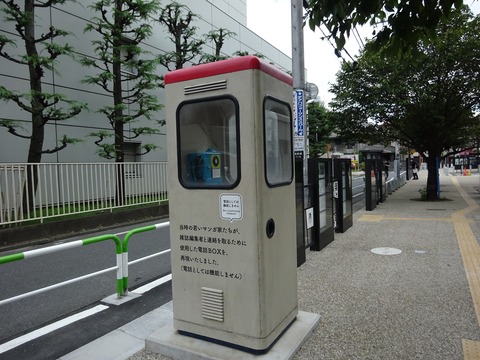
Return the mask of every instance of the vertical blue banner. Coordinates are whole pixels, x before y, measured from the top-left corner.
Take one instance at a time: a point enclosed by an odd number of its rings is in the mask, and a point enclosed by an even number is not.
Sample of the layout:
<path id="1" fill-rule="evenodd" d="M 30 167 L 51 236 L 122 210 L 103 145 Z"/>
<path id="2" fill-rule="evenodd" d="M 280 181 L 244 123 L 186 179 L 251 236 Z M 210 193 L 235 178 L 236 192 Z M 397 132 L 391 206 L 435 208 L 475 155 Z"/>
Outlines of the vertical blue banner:
<path id="1" fill-rule="evenodd" d="M 295 90 L 295 111 L 296 115 L 295 122 L 296 126 L 295 130 L 295 134 L 299 136 L 304 136 L 304 91 L 302 90 Z"/>
<path id="2" fill-rule="evenodd" d="M 304 153 L 305 149 L 305 141 L 304 136 L 305 132 L 305 128 L 304 97 L 304 90 L 293 90 L 293 109 L 294 143 L 294 151 L 297 153 Z"/>

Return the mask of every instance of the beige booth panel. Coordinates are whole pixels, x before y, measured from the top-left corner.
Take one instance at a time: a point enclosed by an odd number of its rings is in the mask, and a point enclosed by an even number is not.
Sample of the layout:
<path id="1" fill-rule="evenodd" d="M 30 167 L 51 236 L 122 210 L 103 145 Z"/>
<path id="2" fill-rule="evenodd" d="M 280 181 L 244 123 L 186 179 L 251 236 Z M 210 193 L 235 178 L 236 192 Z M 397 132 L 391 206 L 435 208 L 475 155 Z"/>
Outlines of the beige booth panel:
<path id="1" fill-rule="evenodd" d="M 260 69 L 253 68 L 227 73 L 217 74 L 170 83 L 166 86 L 170 223 L 174 320 L 174 326 L 177 330 L 257 350 L 269 347 L 295 317 L 297 312 L 295 217 L 294 183 L 290 182 L 286 185 L 272 187 L 268 185 L 265 176 L 263 103 L 266 95 L 290 104 L 292 97 L 292 87 Z M 187 102 L 220 97 L 235 98 L 238 106 L 239 155 L 240 165 L 238 171 L 239 181 L 206 188 L 185 188 L 179 180 L 177 119 L 178 108 Z M 193 142 L 184 141 L 182 147 L 188 147 L 187 152 L 212 147 L 205 129 L 189 123 L 181 132 L 181 136 L 192 136 Z M 275 223 L 275 231 L 272 237 L 267 237 L 267 223 L 271 218 Z"/>

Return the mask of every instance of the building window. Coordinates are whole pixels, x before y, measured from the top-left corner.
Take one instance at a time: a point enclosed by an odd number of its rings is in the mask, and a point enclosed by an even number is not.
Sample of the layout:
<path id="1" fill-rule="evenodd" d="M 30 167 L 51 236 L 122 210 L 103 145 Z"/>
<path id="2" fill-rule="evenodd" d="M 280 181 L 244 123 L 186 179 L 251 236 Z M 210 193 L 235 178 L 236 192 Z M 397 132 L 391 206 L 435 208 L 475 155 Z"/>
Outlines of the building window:
<path id="1" fill-rule="evenodd" d="M 135 163 L 141 163 L 141 143 L 137 142 L 124 142 L 124 151 L 125 173 L 125 177 L 130 178 L 137 178 L 142 176 L 141 171 L 141 167 Z"/>

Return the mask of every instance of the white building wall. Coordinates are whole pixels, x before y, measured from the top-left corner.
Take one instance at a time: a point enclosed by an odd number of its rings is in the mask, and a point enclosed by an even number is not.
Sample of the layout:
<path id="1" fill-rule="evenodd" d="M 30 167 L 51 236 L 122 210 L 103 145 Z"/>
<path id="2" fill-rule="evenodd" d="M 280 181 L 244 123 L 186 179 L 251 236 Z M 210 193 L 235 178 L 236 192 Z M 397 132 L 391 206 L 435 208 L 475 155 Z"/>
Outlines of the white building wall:
<path id="1" fill-rule="evenodd" d="M 230 16 L 244 26 L 246 26 L 247 22 L 246 7 L 246 0 L 206 0 L 214 6 Z M 184 3 L 190 2 L 191 4 L 191 0 Z"/>
<path id="2" fill-rule="evenodd" d="M 106 118 L 95 110 L 107 104 L 111 106 L 111 100 L 98 86 L 81 83 L 91 69 L 83 67 L 73 59 L 63 56 L 59 60 L 54 72 L 46 72 L 44 79 L 44 90 L 64 94 L 70 99 L 88 103 L 89 111 L 82 112 L 76 118 L 56 123 L 46 123 L 44 149 L 51 149 L 58 145 L 64 134 L 70 137 L 81 139 L 81 143 L 69 145 L 65 149 L 53 154 L 44 154 L 41 162 L 103 162 L 107 161 L 96 154 L 97 146 L 93 143 L 96 139 L 88 134 L 101 130 L 112 130 Z M 246 0 L 184 0 L 179 1 L 201 17 L 194 23 L 198 28 L 196 35 L 200 36 L 220 27 L 235 32 L 236 36 L 229 39 L 222 49 L 225 55 L 231 56 L 235 51 L 244 51 L 263 54 L 267 60 L 286 70 L 291 70 L 291 59 L 255 34 L 246 27 Z M 98 35 L 94 32 L 84 33 L 85 25 L 94 15 L 87 6 L 94 1 L 82 1 L 50 9 L 38 9 L 37 16 L 37 34 L 46 33 L 51 22 L 57 28 L 69 31 L 72 35 L 63 40 L 72 45 L 79 56 L 95 56 L 91 40 Z M 27 68 L 0 57 L 0 86 L 26 93 L 29 86 Z M 26 162 L 29 140 L 19 138 L 9 134 L 6 128 L 0 128 L 0 162 Z M 165 127 L 160 127 L 160 134 L 135 139 L 134 142 L 153 143 L 159 146 L 157 150 L 142 156 L 141 161 L 166 161 L 166 138 Z M 1 103 L 0 118 L 18 121 L 24 129 L 22 135 L 30 135 L 30 114 L 19 109 L 15 103 Z M 144 46 L 153 54 L 159 54 L 174 47 L 166 38 L 168 34 L 158 22 L 154 27 L 154 34 Z M 0 34 L 13 38 L 18 38 L 12 24 L 7 23 L 2 19 L 0 26 Z M 164 89 L 159 89 L 156 93 L 161 104 L 165 103 Z M 133 124 L 137 126 L 152 126 L 155 124 L 146 120 Z M 20 40 L 16 49 L 7 49 L 20 52 L 25 48 Z M 158 121 L 165 118 L 163 110 L 157 114 Z M 203 50 L 213 52 L 213 48 L 206 44 Z M 159 68 L 159 73 L 165 73 L 167 69 Z"/>

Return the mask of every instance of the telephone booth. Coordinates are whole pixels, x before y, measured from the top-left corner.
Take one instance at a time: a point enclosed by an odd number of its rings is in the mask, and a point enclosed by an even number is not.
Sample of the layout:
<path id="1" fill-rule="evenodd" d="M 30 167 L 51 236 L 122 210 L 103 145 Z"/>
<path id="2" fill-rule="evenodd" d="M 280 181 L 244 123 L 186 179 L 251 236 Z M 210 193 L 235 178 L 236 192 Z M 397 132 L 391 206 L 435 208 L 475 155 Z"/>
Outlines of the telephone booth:
<path id="1" fill-rule="evenodd" d="M 366 159 L 365 162 L 365 205 L 367 211 L 371 211 L 375 209 L 378 201 L 377 177 L 376 172 L 377 174 L 376 167 L 376 159 Z"/>
<path id="2" fill-rule="evenodd" d="M 383 176 L 384 165 L 383 164 L 383 148 L 378 148 L 374 149 L 364 150 L 362 151 L 365 161 L 365 187 L 366 193 L 365 197 L 366 201 L 366 211 L 373 211 L 378 203 L 385 201 L 386 187 L 386 182 Z"/>
<path id="3" fill-rule="evenodd" d="M 352 176 L 351 159 L 345 159 L 337 158 L 333 160 L 334 168 L 334 177 L 337 183 L 337 190 L 335 200 L 335 231 L 342 233 L 344 232 L 353 225 L 353 216 L 352 193 Z"/>
<path id="4" fill-rule="evenodd" d="M 377 170 L 376 175 L 377 173 L 377 178 L 376 183 L 377 181 L 378 196 L 379 202 L 383 202 L 386 201 L 387 193 L 386 184 L 386 180 L 384 166 L 384 160 L 381 158 L 376 160 L 376 166 Z"/>
<path id="5" fill-rule="evenodd" d="M 265 352 L 297 316 L 296 239 L 295 193 L 292 124 L 292 79 L 289 75 L 253 56 L 245 56 L 223 61 L 201 65 L 168 73 L 165 78 L 168 139 L 168 172 L 173 304 L 173 326 L 180 334 L 191 336 L 256 353 Z"/>
<path id="6" fill-rule="evenodd" d="M 308 175 L 309 183 L 312 184 L 313 210 L 313 227 L 312 242 L 309 250 L 316 251 L 321 250 L 334 240 L 334 229 L 332 179 L 332 159 L 320 158 L 308 159 Z"/>

